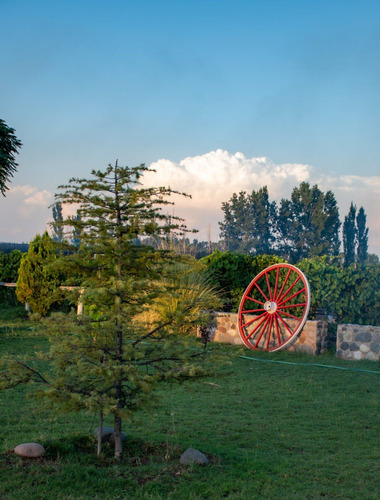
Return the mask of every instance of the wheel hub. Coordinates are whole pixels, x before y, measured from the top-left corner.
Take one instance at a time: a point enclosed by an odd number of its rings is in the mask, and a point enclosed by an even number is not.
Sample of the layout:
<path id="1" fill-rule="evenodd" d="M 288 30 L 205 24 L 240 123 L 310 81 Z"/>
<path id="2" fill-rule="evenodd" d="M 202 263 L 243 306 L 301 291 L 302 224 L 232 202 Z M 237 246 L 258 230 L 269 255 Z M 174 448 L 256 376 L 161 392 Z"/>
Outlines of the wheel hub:
<path id="1" fill-rule="evenodd" d="M 264 308 L 269 314 L 273 314 L 276 312 L 277 308 L 277 303 L 275 302 L 268 301 L 264 304 Z"/>

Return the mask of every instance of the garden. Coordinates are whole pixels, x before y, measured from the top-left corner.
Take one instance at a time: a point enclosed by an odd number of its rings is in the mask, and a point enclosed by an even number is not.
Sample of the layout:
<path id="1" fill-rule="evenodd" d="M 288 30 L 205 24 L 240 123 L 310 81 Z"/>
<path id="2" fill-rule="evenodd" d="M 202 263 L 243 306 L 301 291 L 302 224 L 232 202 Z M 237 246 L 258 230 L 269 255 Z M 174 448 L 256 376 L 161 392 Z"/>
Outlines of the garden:
<path id="1" fill-rule="evenodd" d="M 196 337 L 195 331 L 206 332 L 213 324 L 215 310 L 235 310 L 242 292 L 256 272 L 283 259 L 274 255 L 248 255 L 217 251 L 200 260 L 174 251 L 169 244 L 186 234 L 183 221 L 160 210 L 171 204 L 170 197 L 184 195 L 165 188 L 140 188 L 139 179 L 147 167 L 123 168 L 116 164 L 103 171 L 93 171 L 91 180 L 73 179 L 57 194 L 55 236 L 39 235 L 30 243 L 27 255 L 16 250 L 2 260 L 2 281 L 17 282 L 17 289 L 4 287 L 1 291 L 0 318 L 0 423 L 4 439 L 0 453 L 0 494 L 5 498 L 178 498 L 344 498 L 376 498 L 379 420 L 378 391 L 379 365 L 369 361 L 353 363 L 335 358 L 334 349 L 316 359 L 296 352 L 248 352 L 241 347 L 210 343 L 206 334 Z M 312 292 L 311 318 L 321 311 L 332 318 L 331 329 L 338 321 L 379 324 L 378 291 L 379 263 L 344 268 L 332 257 L 314 257 L 297 263 L 310 280 Z M 38 458 L 19 457 L 13 450 L 18 444 L 40 442 L 46 451 Z M 205 453 L 209 465 L 180 464 L 180 456 L 190 447 Z M 103 442 L 101 428 L 112 427 L 112 442 Z M 74 206 L 76 211 L 63 219 L 60 204 Z M 145 244 L 147 238 L 166 241 L 169 245 L 161 247 Z M 32 307 L 29 315 L 18 301 Z M 84 312 L 78 316 L 76 306 L 79 301 Z"/>

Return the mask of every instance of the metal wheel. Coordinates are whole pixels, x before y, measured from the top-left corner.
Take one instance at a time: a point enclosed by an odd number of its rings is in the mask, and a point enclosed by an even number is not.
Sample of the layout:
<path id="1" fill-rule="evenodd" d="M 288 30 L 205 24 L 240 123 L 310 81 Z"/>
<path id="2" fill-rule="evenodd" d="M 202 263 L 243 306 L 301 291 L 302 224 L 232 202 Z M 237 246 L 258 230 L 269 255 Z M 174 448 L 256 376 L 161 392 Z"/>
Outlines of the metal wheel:
<path id="1" fill-rule="evenodd" d="M 270 266 L 258 274 L 248 286 L 241 300 L 238 315 L 238 327 L 240 336 L 244 344 L 250 349 L 272 351 L 280 350 L 297 338 L 306 321 L 310 306 L 310 288 L 306 276 L 297 268 L 291 264 L 282 263 Z"/>

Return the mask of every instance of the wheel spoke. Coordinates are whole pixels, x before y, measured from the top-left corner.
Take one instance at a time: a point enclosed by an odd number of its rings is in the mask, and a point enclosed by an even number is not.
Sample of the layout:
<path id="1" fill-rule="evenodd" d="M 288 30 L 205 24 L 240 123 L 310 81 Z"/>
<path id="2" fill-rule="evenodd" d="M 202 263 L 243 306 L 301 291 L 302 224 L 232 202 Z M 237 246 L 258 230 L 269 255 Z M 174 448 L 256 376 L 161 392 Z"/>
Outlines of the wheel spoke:
<path id="1" fill-rule="evenodd" d="M 266 296 L 257 283 L 254 283 L 256 287 L 265 299 L 267 301 L 269 301 L 268 297 Z"/>
<path id="2" fill-rule="evenodd" d="M 260 312 L 267 312 L 263 309 L 255 309 L 251 310 L 245 310 L 241 311 L 242 314 L 246 314 Z"/>
<path id="3" fill-rule="evenodd" d="M 267 314 L 267 312 L 264 312 L 264 313 L 257 317 L 256 317 L 243 325 L 240 326 L 243 328 L 244 328 L 255 322 L 264 316 L 268 315 Z"/>
<path id="4" fill-rule="evenodd" d="M 280 335 L 278 322 L 277 315 L 275 315 L 274 320 L 276 333 L 278 341 L 278 343 L 280 346 L 282 342 L 281 341 Z"/>
<path id="5" fill-rule="evenodd" d="M 254 346 L 254 348 L 257 348 L 258 345 L 265 332 L 267 324 L 269 320 L 269 316 L 265 321 L 264 327 L 263 327 L 258 339 L 257 340 Z"/>
<path id="6" fill-rule="evenodd" d="M 277 271 L 276 277 L 275 288 L 273 298 L 273 300 L 276 300 L 276 296 L 278 288 L 278 284 L 280 268 L 278 266 Z"/>
<path id="7" fill-rule="evenodd" d="M 266 348 L 268 351 L 271 335 L 273 323 L 273 315 L 271 315 L 269 325 L 267 339 Z"/>
<path id="8" fill-rule="evenodd" d="M 289 288 L 286 293 L 282 296 L 278 297 L 279 302 L 280 301 L 284 299 L 297 283 L 300 279 L 300 276 L 298 276 L 296 280 L 294 282 Z"/>
<path id="9" fill-rule="evenodd" d="M 250 300 L 260 305 L 264 305 L 264 302 L 262 302 L 248 296 L 247 295 L 246 299 Z"/>
<path id="10" fill-rule="evenodd" d="M 271 289 L 268 276 L 269 273 L 266 273 L 265 275 L 268 289 L 270 298 L 271 303 L 273 300 L 273 298 Z"/>
<path id="11" fill-rule="evenodd" d="M 302 318 L 297 317 L 284 311 L 280 310 L 279 309 L 279 314 L 283 314 L 287 316 L 288 317 L 292 318 L 299 321 L 300 323 L 302 320 Z"/>
<path id="12" fill-rule="evenodd" d="M 277 299 L 275 296 L 275 300 L 279 300 L 285 287 L 290 275 L 291 271 L 291 269 L 289 268 L 284 282 L 277 297 Z"/>
<path id="13" fill-rule="evenodd" d="M 267 313 L 265 316 L 260 322 L 248 336 L 246 336 L 247 341 L 258 329 L 259 329 L 262 324 L 268 320 L 267 315 L 268 317 Z"/>
<path id="14" fill-rule="evenodd" d="M 293 335 L 293 331 L 292 330 L 289 326 L 284 320 L 278 313 L 277 314 L 276 312 L 277 316 L 283 324 L 288 332 L 289 332 L 291 336 Z"/>
<path id="15" fill-rule="evenodd" d="M 279 307 L 278 306 L 278 310 L 281 310 L 287 308 L 306 307 L 304 306 L 306 306 L 306 302 L 304 303 L 295 304 L 287 305 L 283 305 Z"/>
<path id="16" fill-rule="evenodd" d="M 278 307 L 283 306 L 281 305 L 291 300 L 295 297 L 300 294 L 306 290 L 304 287 L 303 289 L 302 289 L 295 293 L 290 297 L 285 300 L 284 300 L 278 304 Z"/>

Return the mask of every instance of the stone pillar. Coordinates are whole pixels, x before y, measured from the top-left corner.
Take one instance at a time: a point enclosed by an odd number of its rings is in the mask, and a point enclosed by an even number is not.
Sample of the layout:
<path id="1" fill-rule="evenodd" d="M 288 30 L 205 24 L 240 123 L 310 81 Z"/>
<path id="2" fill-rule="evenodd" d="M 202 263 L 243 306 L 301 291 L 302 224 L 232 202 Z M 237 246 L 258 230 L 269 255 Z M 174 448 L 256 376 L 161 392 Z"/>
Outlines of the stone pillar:
<path id="1" fill-rule="evenodd" d="M 336 356 L 339 358 L 355 360 L 360 360 L 364 359 L 376 361 L 380 359 L 380 327 L 378 327 L 367 325 L 360 325 L 343 324 L 338 325 L 337 340 L 337 347 Z"/>

